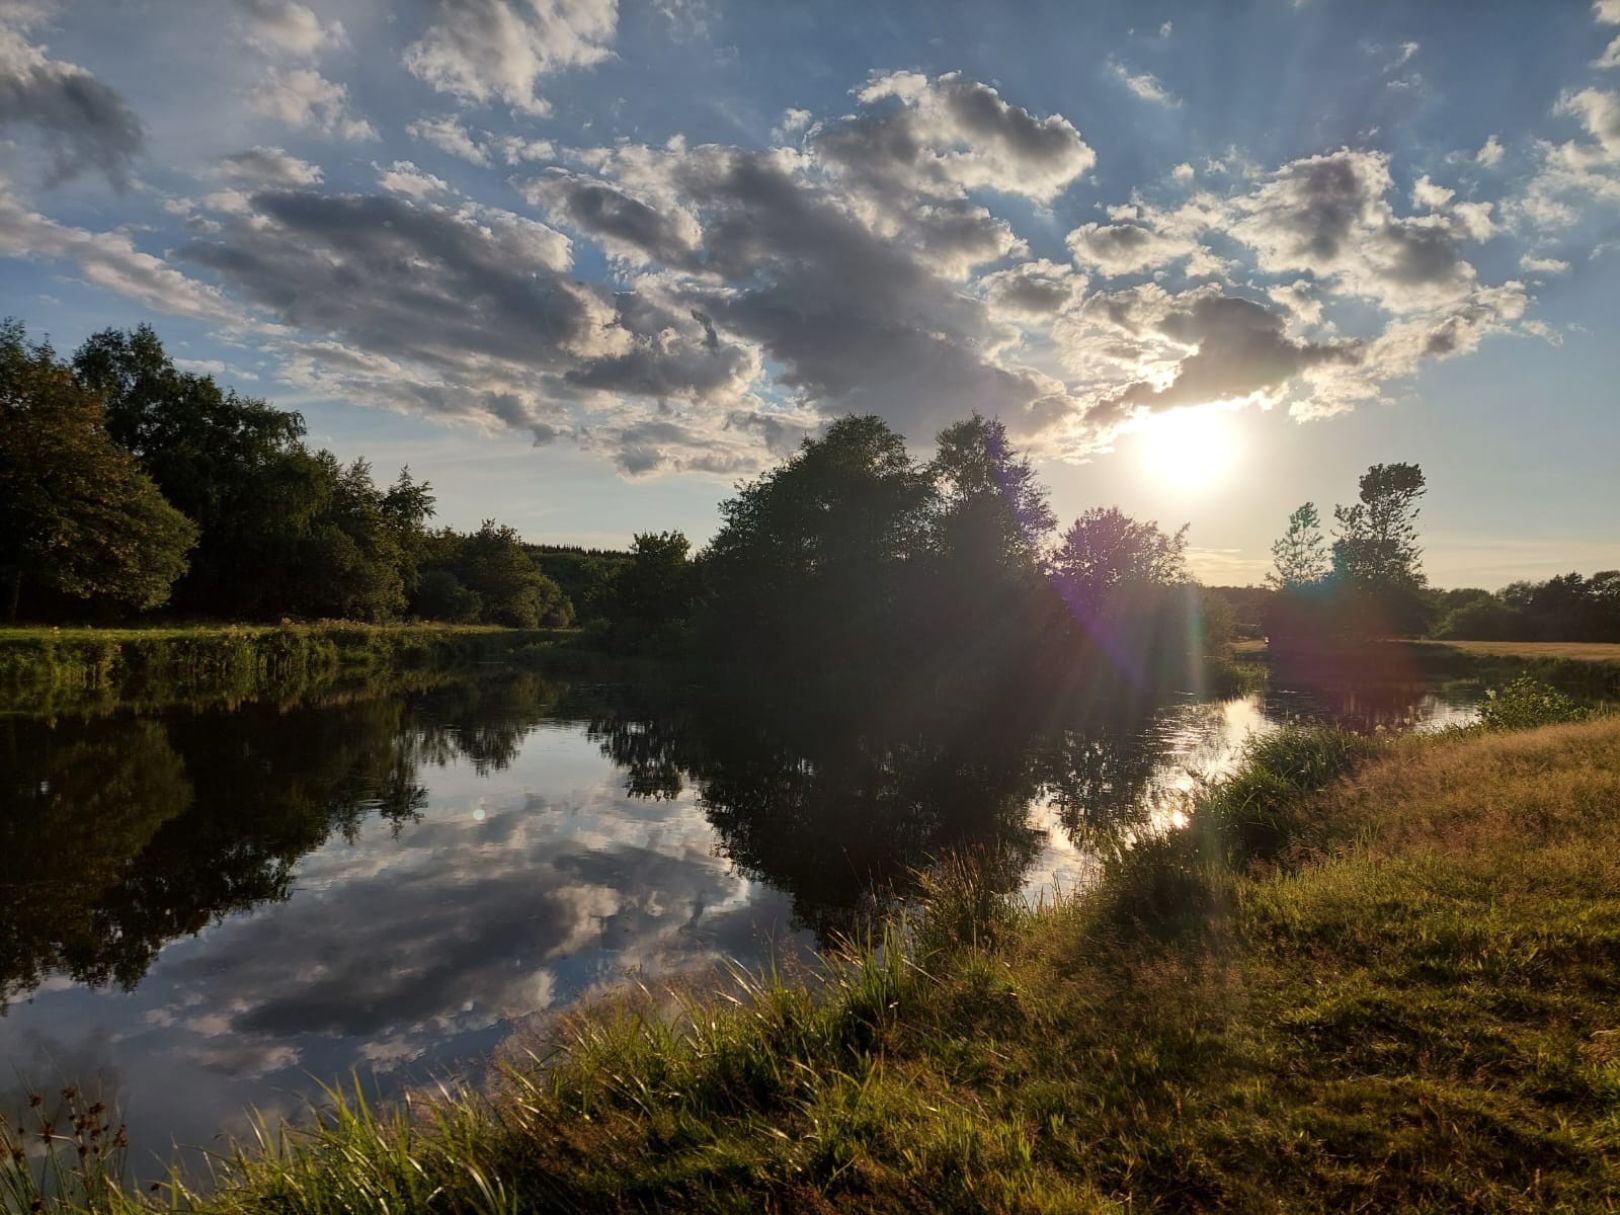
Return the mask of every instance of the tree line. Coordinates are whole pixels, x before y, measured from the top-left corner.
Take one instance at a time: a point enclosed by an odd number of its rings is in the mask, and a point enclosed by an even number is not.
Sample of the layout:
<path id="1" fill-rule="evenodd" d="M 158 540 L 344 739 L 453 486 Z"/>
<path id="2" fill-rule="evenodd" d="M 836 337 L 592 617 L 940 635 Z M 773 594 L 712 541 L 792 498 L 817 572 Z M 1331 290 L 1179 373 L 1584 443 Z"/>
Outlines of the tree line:
<path id="1" fill-rule="evenodd" d="M 636 535 L 629 558 L 604 585 L 596 631 L 609 648 L 718 655 L 761 668 L 824 672 L 831 658 L 848 670 L 907 674 L 920 695 L 933 685 L 974 686 L 1075 668 L 1065 660 L 1083 651 L 1096 661 L 1084 667 L 1138 682 L 1186 679 L 1193 663 L 1225 641 L 1224 619 L 1206 603 L 1186 569 L 1187 528 L 1169 532 L 1108 506 L 1088 510 L 1061 532 L 1030 461 L 1012 446 L 1001 422 L 974 415 L 939 432 L 931 459 L 915 458 L 903 437 L 874 415 L 840 418 L 777 466 L 742 484 L 720 506 L 721 526 L 710 544 L 696 556 L 678 531 Z"/>
<path id="2" fill-rule="evenodd" d="M 1284 643 L 1372 635 L 1434 636 L 1446 640 L 1620 641 L 1620 571 L 1601 571 L 1588 578 L 1574 572 L 1541 582 L 1518 581 L 1497 592 L 1474 588 L 1441 590 L 1429 587 L 1422 568 L 1417 522 L 1427 482 L 1417 464 L 1373 465 L 1360 480 L 1357 502 L 1334 508 L 1335 532 L 1330 543 L 1315 504 L 1307 501 L 1290 515 L 1285 532 L 1272 547 L 1273 564 L 1259 618 L 1264 632 Z"/>
<path id="3" fill-rule="evenodd" d="M 237 619 L 318 618 L 383 621 L 404 617 L 533 627 L 571 623 L 573 606 L 511 528 L 490 520 L 471 533 L 430 527 L 436 504 L 430 487 L 403 469 L 391 483 L 379 484 L 364 458 L 345 464 L 330 452 L 309 447 L 302 416 L 219 386 L 211 377 L 178 369 L 151 327 L 97 332 L 66 360 L 45 343 L 30 342 L 20 321 L 0 324 L 0 612 L 9 620 L 102 620 L 160 608 L 181 616 Z"/>

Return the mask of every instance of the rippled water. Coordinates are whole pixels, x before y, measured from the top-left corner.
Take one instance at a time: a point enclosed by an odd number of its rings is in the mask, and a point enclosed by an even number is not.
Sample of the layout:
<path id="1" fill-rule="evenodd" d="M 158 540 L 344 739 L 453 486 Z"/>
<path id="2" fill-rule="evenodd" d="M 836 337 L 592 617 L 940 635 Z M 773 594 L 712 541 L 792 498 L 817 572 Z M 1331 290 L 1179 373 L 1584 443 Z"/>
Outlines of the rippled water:
<path id="1" fill-rule="evenodd" d="M 899 729 L 875 736 L 840 713 L 774 716 L 632 687 L 573 686 L 524 674 L 321 704 L 0 723 L 0 995 L 0 1110 L 20 1105 L 24 1088 L 85 1084 L 115 1101 L 144 1157 L 242 1129 L 244 1108 L 295 1113 L 322 1080 L 360 1069 L 385 1089 L 440 1073 L 474 1071 L 518 1025 L 626 979 L 806 949 L 903 887 L 911 870 L 949 847 L 984 846 L 1006 860 L 1008 888 L 1036 893 L 1085 881 L 1097 832 L 1175 826 L 1179 794 L 1231 766 L 1245 739 L 1289 715 L 1350 719 L 1363 727 L 1444 724 L 1468 717 L 1469 690 L 1403 685 L 1329 697 L 1285 690 L 1217 702 L 1180 697 L 1038 726 L 984 725 L 945 735 Z"/>

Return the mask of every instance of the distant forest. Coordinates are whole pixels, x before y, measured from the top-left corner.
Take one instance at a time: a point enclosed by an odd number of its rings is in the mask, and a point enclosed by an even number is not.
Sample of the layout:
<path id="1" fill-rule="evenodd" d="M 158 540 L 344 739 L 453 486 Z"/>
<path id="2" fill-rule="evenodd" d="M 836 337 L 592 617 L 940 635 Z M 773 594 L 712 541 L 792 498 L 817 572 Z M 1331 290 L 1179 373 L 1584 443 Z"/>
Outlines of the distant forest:
<path id="1" fill-rule="evenodd" d="M 768 663 L 837 654 L 850 663 L 1020 667 L 1081 649 L 1130 674 L 1219 649 L 1227 637 L 1415 635 L 1479 639 L 1620 640 L 1620 571 L 1516 583 L 1500 591 L 1431 589 L 1423 576 L 1416 519 L 1425 481 L 1417 465 L 1375 465 L 1362 477 L 1356 502 L 1335 508 L 1331 541 L 1312 503 L 1295 511 L 1275 546 L 1268 587 L 1198 589 L 1186 569 L 1187 527 L 1169 532 L 1105 506 L 1087 511 L 1061 531 L 1029 461 L 1012 448 L 1000 423 L 975 416 L 944 429 L 926 462 L 878 417 L 845 417 L 720 504 L 721 529 L 700 554 L 680 532 L 643 532 L 626 552 L 525 544 L 513 528 L 491 519 L 469 533 L 432 526 L 437 499 L 407 468 L 380 484 L 363 458 L 347 464 L 307 444 L 303 418 L 176 367 L 151 327 L 96 333 L 66 360 L 11 320 L 0 326 L 0 612 L 8 620 L 105 622 L 153 612 L 179 619 L 410 619 L 532 627 L 582 625 L 601 647 L 642 652 L 715 652 Z"/>

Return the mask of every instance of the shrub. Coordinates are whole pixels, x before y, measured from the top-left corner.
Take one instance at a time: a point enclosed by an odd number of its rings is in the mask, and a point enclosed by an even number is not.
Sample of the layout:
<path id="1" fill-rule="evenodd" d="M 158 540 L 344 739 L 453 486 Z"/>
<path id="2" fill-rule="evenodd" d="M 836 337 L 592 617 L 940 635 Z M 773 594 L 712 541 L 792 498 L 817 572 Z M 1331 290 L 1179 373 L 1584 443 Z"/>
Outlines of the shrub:
<path id="1" fill-rule="evenodd" d="M 1484 728 L 1494 730 L 1520 729 L 1585 720 L 1591 713 L 1569 696 L 1527 675 L 1521 675 L 1500 690 L 1491 689 L 1480 707 L 1480 723 Z"/>

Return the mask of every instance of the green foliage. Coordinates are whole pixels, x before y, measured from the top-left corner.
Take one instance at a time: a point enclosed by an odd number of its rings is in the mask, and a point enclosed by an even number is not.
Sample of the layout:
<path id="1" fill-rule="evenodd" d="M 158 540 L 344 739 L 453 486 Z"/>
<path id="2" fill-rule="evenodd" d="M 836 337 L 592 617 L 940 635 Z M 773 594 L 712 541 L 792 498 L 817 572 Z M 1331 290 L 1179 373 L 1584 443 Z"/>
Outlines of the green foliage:
<path id="1" fill-rule="evenodd" d="M 543 573 L 557 584 L 573 607 L 576 624 L 586 625 L 603 618 L 602 601 L 606 586 L 613 573 L 628 559 L 622 551 L 590 549 L 560 545 L 528 545 L 528 550 Z"/>
<path id="2" fill-rule="evenodd" d="M 486 519 L 477 532 L 459 533 L 446 529 L 425 538 L 422 559 L 424 572 L 413 601 L 413 612 L 427 619 L 466 620 L 476 608 L 476 619 L 484 623 L 520 628 L 565 627 L 573 622 L 572 607 L 558 586 L 542 572 L 512 527 Z M 443 575 L 454 579 L 454 587 Z"/>
<path id="3" fill-rule="evenodd" d="M 1319 584 L 1330 571 L 1325 538 L 1322 533 L 1319 515 L 1313 502 L 1305 502 L 1290 515 L 1286 533 L 1272 545 L 1273 567 L 1266 580 L 1268 585 L 1281 591 L 1293 591 Z"/>
<path id="4" fill-rule="evenodd" d="M 700 594 L 700 570 L 689 558 L 690 543 L 680 531 L 636 534 L 628 559 L 616 565 L 603 583 L 596 605 L 610 623 L 608 640 L 612 648 L 625 652 L 673 652 L 683 648 L 681 633 L 688 624 Z"/>
<path id="5" fill-rule="evenodd" d="M 135 460 L 109 440 L 102 399 L 78 384 L 47 346 L 27 346 L 21 326 L 11 322 L 0 328 L 0 581 L 8 593 L 0 609 L 14 619 L 23 588 L 73 600 L 110 600 L 141 610 L 166 603 L 173 583 L 185 572 L 187 554 L 198 539 L 195 525 L 167 502 Z"/>
<path id="6" fill-rule="evenodd" d="M 1155 522 L 1138 522 L 1114 507 L 1089 509 L 1066 531 L 1051 563 L 1055 579 L 1070 607 L 1095 616 L 1112 595 L 1130 588 L 1177 586 L 1188 581 L 1185 562 L 1187 525 L 1170 535 L 1161 531 Z"/>
<path id="7" fill-rule="evenodd" d="M 464 585 L 450 569 L 433 567 L 421 575 L 412 601 L 415 614 L 424 619 L 457 623 L 470 623 L 478 621 L 482 615 L 482 597 Z"/>
<path id="8" fill-rule="evenodd" d="M 1357 585 L 1374 589 L 1422 585 L 1421 552 L 1417 538 L 1418 499 L 1426 492 L 1425 477 L 1416 464 L 1375 464 L 1360 478 L 1358 503 L 1334 508 L 1339 530 L 1332 547 L 1333 573 Z"/>
<path id="9" fill-rule="evenodd" d="M 1567 695 L 1525 673 L 1516 678 L 1501 689 L 1490 689 L 1480 705 L 1480 722 L 1486 729 L 1497 730 L 1523 729 L 1585 720 L 1591 712 Z"/>
<path id="10" fill-rule="evenodd" d="M 721 505 L 722 526 L 706 552 L 705 575 L 713 598 L 708 630 L 714 645 L 776 660 L 794 654 L 808 639 L 855 664 L 884 661 L 893 638 L 903 635 L 902 587 L 910 559 L 920 551 L 927 527 L 930 489 L 927 473 L 914 464 L 902 439 L 877 418 L 848 416 L 833 423 L 820 439 L 806 439 L 799 454 L 746 485 Z"/>

